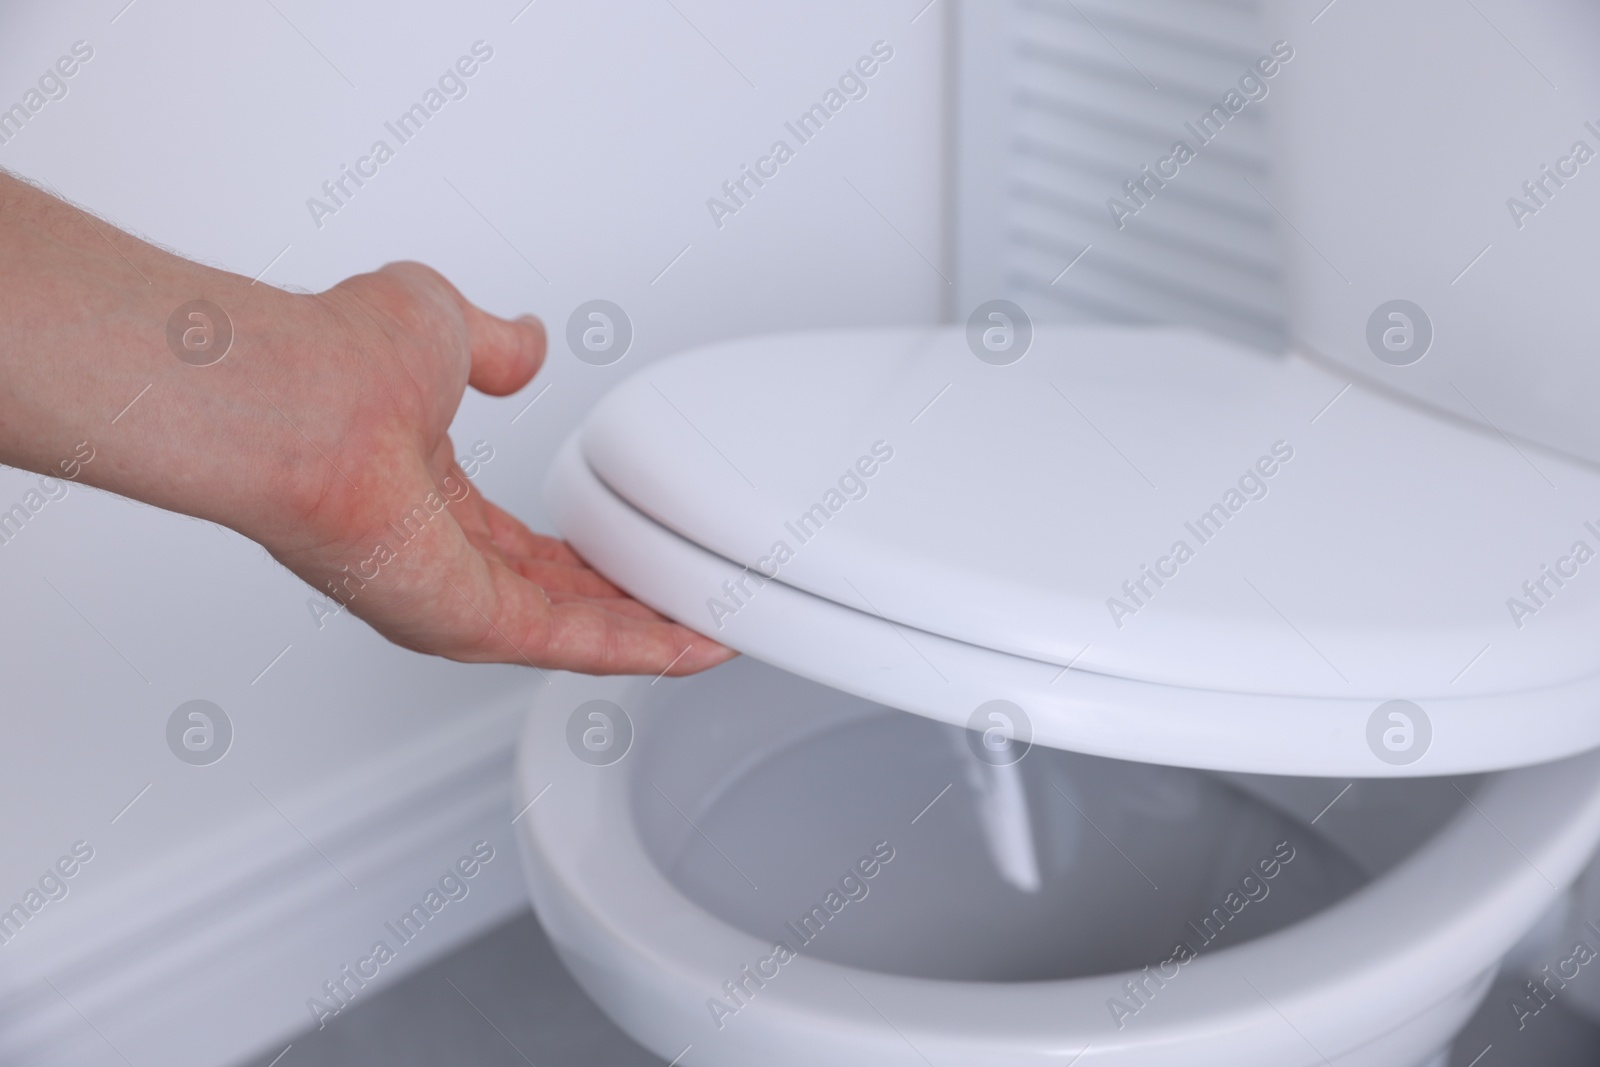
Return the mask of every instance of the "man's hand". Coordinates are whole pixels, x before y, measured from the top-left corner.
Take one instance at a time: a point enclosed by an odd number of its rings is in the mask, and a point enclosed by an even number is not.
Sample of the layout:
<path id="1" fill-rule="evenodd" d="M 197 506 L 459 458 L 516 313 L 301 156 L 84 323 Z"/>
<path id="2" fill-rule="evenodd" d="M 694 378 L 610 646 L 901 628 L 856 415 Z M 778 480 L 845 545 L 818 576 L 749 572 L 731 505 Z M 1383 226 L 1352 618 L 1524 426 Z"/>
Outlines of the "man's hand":
<path id="1" fill-rule="evenodd" d="M 537 535 L 480 495 L 458 466 L 447 430 L 468 384 L 495 396 L 526 386 L 545 358 L 545 331 L 535 318 L 505 321 L 475 308 L 438 274 L 418 264 L 394 264 L 315 295 L 292 294 L 192 263 L 129 236 L 0 172 L 0 281 L 10 303 L 0 330 L 0 461 L 49 475 L 84 440 L 96 451 L 81 480 L 146 502 L 222 523 L 257 541 L 300 577 L 406 648 L 465 661 L 498 661 L 595 673 L 692 673 L 727 659 L 733 653 L 638 604 L 589 568 L 561 541 Z M 198 299 L 222 308 L 232 324 L 233 346 L 216 362 L 185 360 L 169 349 L 167 324 L 176 309 Z"/>
<path id="2" fill-rule="evenodd" d="M 303 508 L 292 523 L 262 532 L 260 540 L 279 560 L 320 591 L 324 589 L 392 640 L 412 649 L 469 661 L 507 661 L 597 673 L 691 673 L 723 661 L 731 654 L 712 641 L 664 620 L 595 573 L 561 541 L 537 535 L 475 491 L 458 464 L 447 430 L 467 384 L 492 395 L 510 395 L 525 386 L 543 362 L 547 337 L 538 319 L 501 320 L 474 307 L 437 273 L 419 264 L 400 263 L 346 281 L 317 297 L 330 316 L 337 373 L 310 379 L 286 401 L 315 426 L 337 417 L 339 437 L 324 444 L 325 462 L 310 464 Z"/>

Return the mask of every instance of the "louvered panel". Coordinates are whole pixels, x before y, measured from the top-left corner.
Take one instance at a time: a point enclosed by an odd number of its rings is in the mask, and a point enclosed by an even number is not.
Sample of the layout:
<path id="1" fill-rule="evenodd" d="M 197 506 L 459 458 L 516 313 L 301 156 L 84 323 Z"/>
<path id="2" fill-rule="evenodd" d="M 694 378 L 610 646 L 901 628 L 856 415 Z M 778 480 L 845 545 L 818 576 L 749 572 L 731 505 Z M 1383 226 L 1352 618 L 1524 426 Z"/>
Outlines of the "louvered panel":
<path id="1" fill-rule="evenodd" d="M 959 313 L 996 296 L 1015 300 L 1041 321 L 1101 321 L 1190 324 L 1275 352 L 1283 343 L 1277 223 L 1271 206 L 1265 123 L 1276 80 L 1293 75 L 1292 61 L 1268 85 L 1265 99 L 1249 103 L 1204 145 L 1191 128 L 1271 46 L 1258 23 L 1257 0 L 968 0 L 959 12 L 956 206 Z M 1140 205 L 1129 201 L 1124 185 L 1169 153 L 1180 138 L 1198 155 Z M 1114 196 L 1139 209 L 1118 228 L 1107 202 Z"/>

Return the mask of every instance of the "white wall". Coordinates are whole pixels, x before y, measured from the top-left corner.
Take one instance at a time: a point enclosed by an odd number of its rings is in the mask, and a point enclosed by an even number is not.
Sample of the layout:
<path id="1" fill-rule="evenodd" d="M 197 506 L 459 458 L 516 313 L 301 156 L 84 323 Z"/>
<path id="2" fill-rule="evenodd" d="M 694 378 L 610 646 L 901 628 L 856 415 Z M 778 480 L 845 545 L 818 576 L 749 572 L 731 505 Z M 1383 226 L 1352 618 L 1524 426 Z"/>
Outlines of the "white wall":
<path id="1" fill-rule="evenodd" d="M 470 298 L 503 315 L 534 310 L 552 327 L 550 364 L 518 398 L 469 398 L 453 432 L 460 450 L 480 439 L 496 449 L 478 487 L 538 527 L 541 474 L 555 446 L 608 386 L 662 353 L 737 334 L 799 327 L 936 321 L 948 297 L 943 258 L 943 7 L 920 0 L 816 0 L 793 6 L 699 0 L 550 0 L 465 3 L 147 0 L 0 8 L 0 106 L 10 106 L 73 41 L 88 41 L 95 55 L 0 153 L 1 163 L 176 251 L 278 284 L 316 289 L 394 258 L 418 258 L 443 270 Z M 0 954 L 1 1061 L 221 1063 L 310 1020 L 304 1003 L 333 968 L 370 944 L 370 931 L 488 829 L 506 860 L 485 873 L 484 889 L 410 965 L 504 913 L 520 896 L 503 806 L 506 749 L 523 695 L 542 682 L 525 668 L 460 666 L 395 650 L 348 616 L 317 630 L 301 584 L 237 534 L 77 487 L 0 548 L 0 813 L 0 907 L 8 906 L 80 838 L 96 855 Z M 305 203 L 478 39 L 495 49 L 463 99 L 449 104 L 341 211 L 316 228 Z M 717 229 L 704 201 L 760 154 L 877 39 L 892 44 L 895 58 L 744 210 Z M 608 369 L 582 365 L 560 341 L 569 312 L 595 296 L 621 303 L 637 327 L 633 351 Z M 163 728 L 174 707 L 196 697 L 222 705 L 238 732 L 229 755 L 211 767 L 188 767 L 167 751 Z M 34 477 L 0 471 L 0 509 L 23 497 Z M 550 388 L 514 425 L 511 420 L 545 384 Z"/>

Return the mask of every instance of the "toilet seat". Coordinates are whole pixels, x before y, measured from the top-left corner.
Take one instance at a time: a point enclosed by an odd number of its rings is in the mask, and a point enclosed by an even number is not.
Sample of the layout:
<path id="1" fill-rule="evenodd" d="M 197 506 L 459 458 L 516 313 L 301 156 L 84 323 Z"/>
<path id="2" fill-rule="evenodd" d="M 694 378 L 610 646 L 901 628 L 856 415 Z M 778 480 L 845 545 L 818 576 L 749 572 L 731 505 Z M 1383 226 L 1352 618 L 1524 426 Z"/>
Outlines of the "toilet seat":
<path id="1" fill-rule="evenodd" d="M 1381 776 L 1455 774 L 1541 763 L 1600 745 L 1600 580 L 1585 584 L 1562 533 L 1600 549 L 1582 508 L 1600 497 L 1600 475 L 1571 461 L 1442 420 L 1296 360 L 1270 360 L 1186 330 L 1040 329 L 1022 362 L 1002 368 L 978 362 L 955 330 L 809 333 L 713 346 L 658 363 L 610 393 L 556 461 L 547 491 L 559 528 L 584 557 L 643 602 L 738 649 L 844 691 L 960 725 L 985 701 L 1004 698 L 1023 709 L 1037 743 L 1131 760 L 1262 773 Z M 1099 601 L 1132 602 L 1107 576 L 1143 574 L 1138 561 L 1188 514 L 1232 485 L 1268 485 L 1266 457 L 1301 429 L 1307 434 L 1260 499 L 1246 502 L 1204 542 L 1186 533 L 1196 552 L 1129 617 Z M 1384 762 L 1369 742 L 1373 712 L 1390 698 L 1418 702 L 1433 729 L 1424 755 L 1410 763 Z M 802 545 L 792 519 L 852 469 L 866 495 L 845 503 Z M 1084 456 L 1065 489 L 1048 481 L 1060 459 L 1001 468 L 998 451 L 1022 446 L 1033 455 Z M 1096 518 L 1072 528 L 1070 553 L 1050 558 L 1051 516 L 1070 505 Z M 1506 606 L 1523 572 L 1546 583 L 1538 611 L 1517 620 Z M 977 502 L 965 511 L 940 510 L 940 494 L 965 486 Z M 1542 557 L 1575 571 L 1559 588 L 1539 567 Z M 1047 414 L 1005 408 L 1017 396 L 1056 405 Z M 793 539 L 793 557 L 773 569 L 772 540 Z M 1139 433 L 1168 435 L 1132 460 Z M 866 476 L 874 442 L 895 451 Z M 1169 491 L 1154 490 L 1140 463 L 1161 475 Z M 1260 471 L 1248 484 L 1216 472 Z M 784 405 L 760 402 L 781 387 Z"/>
<path id="2" fill-rule="evenodd" d="M 1434 734 L 1429 751 L 1415 765 L 1391 765 L 1374 757 L 1366 737 L 1373 701 L 1231 693 L 1161 685 L 1044 663 L 888 623 L 881 618 L 774 581 L 716 636 L 739 651 L 835 688 L 956 725 L 966 725 L 973 710 L 990 699 L 1005 698 L 1027 710 L 1033 742 L 1108 757 L 1209 769 L 1300 775 L 1394 776 L 1467 773 L 1540 763 L 1600 745 L 1599 695 L 1588 680 L 1530 693 L 1427 702 Z M 602 573 L 648 605 L 679 620 L 696 620 L 705 592 L 739 576 L 743 568 L 678 536 L 629 506 L 598 481 L 569 441 L 553 466 L 547 494 L 561 530 Z"/>
<path id="3" fill-rule="evenodd" d="M 1061 1064 L 1082 1053 L 1084 1063 L 1165 1064 L 1178 1052 L 1187 1064 L 1417 1065 L 1434 1053 L 1471 1013 L 1507 947 L 1585 863 L 1600 827 L 1600 754 L 1492 776 L 1405 856 L 1337 904 L 1275 933 L 1200 956 L 1135 1025 L 1115 1027 L 1106 1000 L 1140 972 L 1046 981 L 1000 982 L 935 980 L 874 972 L 800 955 L 735 1019 L 719 1030 L 705 1006 L 742 967 L 772 947 L 693 902 L 664 875 L 641 838 L 640 793 L 692 837 L 702 813 L 684 783 L 722 780 L 763 750 L 765 715 L 745 717 L 707 697 L 698 726 L 668 713 L 671 697 L 708 679 L 590 678 L 561 674 L 537 696 L 519 748 L 516 807 L 528 880 L 541 921 L 569 969 L 630 1035 L 663 1057 L 706 1067 L 746 1065 L 985 1063 L 990 1065 Z M 631 746 L 619 760 L 600 767 L 573 757 L 567 737 L 572 710 L 597 697 L 623 706 L 633 725 Z M 784 684 L 775 669 L 745 659 L 713 673 L 745 672 L 753 689 Z M 648 757 L 664 736 L 705 738 L 676 747 L 667 761 Z M 915 823 L 884 829 L 903 850 L 914 847 Z M 906 797 L 908 821 L 925 798 Z"/>

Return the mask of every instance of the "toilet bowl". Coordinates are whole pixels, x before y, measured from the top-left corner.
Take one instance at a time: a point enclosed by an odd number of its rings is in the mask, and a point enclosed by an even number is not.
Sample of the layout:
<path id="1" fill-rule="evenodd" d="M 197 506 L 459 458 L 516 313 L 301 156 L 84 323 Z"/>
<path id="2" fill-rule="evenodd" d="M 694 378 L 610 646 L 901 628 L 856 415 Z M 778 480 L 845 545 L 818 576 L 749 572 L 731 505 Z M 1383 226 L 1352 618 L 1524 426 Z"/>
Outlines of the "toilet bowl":
<path id="1" fill-rule="evenodd" d="M 1483 995 L 1501 957 L 1580 869 L 1600 832 L 1600 755 L 1465 779 L 1360 780 L 1269 777 L 1164 768 L 1034 748 L 1015 766 L 1025 779 L 1017 807 L 1039 879 L 1018 879 L 982 809 L 993 793 L 974 781 L 960 730 L 853 697 L 747 658 L 691 679 L 590 679 L 560 674 L 538 697 L 521 741 L 516 819 L 533 903 L 563 962 L 619 1026 L 667 1062 L 712 1065 L 1322 1064 L 1410 1067 L 1434 1063 Z M 573 721 L 623 750 L 576 757 Z"/>
<path id="2" fill-rule="evenodd" d="M 517 820 L 534 907 L 573 974 L 625 1031 L 677 1064 L 1103 1063 L 1433 1065 L 1484 993 L 1501 958 L 1582 871 L 1600 838 L 1600 685 L 1591 650 L 1600 631 L 1600 582 L 1584 583 L 1573 543 L 1598 544 L 1600 475 L 1583 463 L 1435 415 L 1300 356 L 1271 359 L 1189 331 L 1039 327 L 1023 360 L 1003 367 L 975 359 L 962 330 L 834 331 L 732 341 L 661 361 L 611 391 L 560 453 L 546 489 L 559 529 L 590 562 L 642 601 L 748 655 L 687 680 L 558 678 L 536 700 L 519 749 Z M 1546 592 L 1528 618 L 1507 606 L 1538 579 Z"/>

